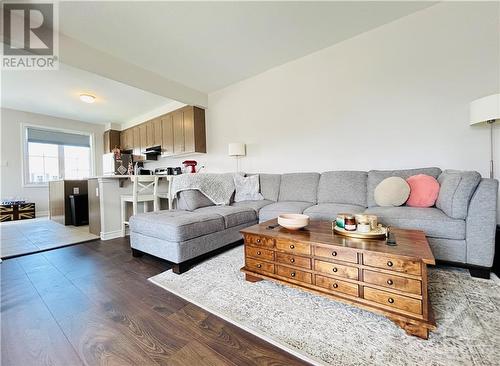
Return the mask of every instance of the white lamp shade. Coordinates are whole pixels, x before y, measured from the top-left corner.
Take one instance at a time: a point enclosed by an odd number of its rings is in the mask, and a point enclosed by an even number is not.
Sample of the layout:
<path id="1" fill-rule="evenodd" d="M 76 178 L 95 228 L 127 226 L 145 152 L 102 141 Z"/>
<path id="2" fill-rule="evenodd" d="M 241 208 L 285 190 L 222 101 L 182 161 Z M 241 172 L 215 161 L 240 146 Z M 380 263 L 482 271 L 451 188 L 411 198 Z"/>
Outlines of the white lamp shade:
<path id="1" fill-rule="evenodd" d="M 243 143 L 230 143 L 228 147 L 228 155 L 231 156 L 245 156 L 246 154 L 245 144 Z"/>
<path id="2" fill-rule="evenodd" d="M 500 94 L 494 94 L 473 101 L 470 105 L 470 124 L 473 125 L 479 123 L 487 122 L 487 121 L 500 119 Z"/>

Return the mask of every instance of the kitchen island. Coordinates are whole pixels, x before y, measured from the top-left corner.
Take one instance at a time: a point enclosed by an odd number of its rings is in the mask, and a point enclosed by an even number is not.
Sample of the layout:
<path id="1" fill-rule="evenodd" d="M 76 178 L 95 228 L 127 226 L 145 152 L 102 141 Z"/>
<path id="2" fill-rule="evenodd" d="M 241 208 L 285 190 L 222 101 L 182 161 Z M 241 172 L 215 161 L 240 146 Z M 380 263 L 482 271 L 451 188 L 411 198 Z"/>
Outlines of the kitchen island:
<path id="1" fill-rule="evenodd" d="M 132 195 L 133 191 L 133 184 L 129 175 L 111 175 L 89 178 L 88 183 L 89 205 L 89 231 L 94 234 L 100 236 L 102 240 L 108 240 L 122 236 L 121 229 L 121 195 Z M 158 190 L 160 198 L 160 209 L 166 209 L 171 208 L 172 201 L 169 197 L 169 189 L 172 176 L 167 176 L 163 175 L 159 177 L 159 183 Z M 152 203 L 138 203 L 138 212 L 143 212 L 145 204 L 146 206 L 146 211 L 153 211 Z M 127 218 L 132 214 L 132 206 L 130 203 L 127 207 Z"/>

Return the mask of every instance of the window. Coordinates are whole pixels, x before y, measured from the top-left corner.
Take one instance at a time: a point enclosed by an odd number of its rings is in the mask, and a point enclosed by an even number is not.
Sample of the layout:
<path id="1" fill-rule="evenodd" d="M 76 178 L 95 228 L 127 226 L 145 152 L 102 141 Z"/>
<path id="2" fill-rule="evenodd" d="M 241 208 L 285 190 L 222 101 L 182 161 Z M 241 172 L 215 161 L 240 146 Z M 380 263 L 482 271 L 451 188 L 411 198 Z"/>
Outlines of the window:
<path id="1" fill-rule="evenodd" d="M 91 140 L 89 135 L 63 132 L 61 131 L 44 129 L 36 127 L 25 127 L 24 135 L 25 137 L 25 184 L 40 185 L 45 184 L 51 180 L 64 179 L 80 179 L 90 177 L 92 170 L 91 159 Z"/>

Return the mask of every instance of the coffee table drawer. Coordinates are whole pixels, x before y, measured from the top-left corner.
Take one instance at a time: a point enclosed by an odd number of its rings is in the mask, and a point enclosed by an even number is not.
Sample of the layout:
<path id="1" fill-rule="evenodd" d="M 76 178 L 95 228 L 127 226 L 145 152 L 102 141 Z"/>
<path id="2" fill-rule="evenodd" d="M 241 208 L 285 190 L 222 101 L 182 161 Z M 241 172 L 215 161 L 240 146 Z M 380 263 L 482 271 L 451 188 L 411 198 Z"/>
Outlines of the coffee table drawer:
<path id="1" fill-rule="evenodd" d="M 326 247 L 314 246 L 314 252 L 315 256 L 319 257 L 323 257 L 332 259 L 354 263 L 358 263 L 357 252 L 343 248 L 330 247 Z"/>
<path id="2" fill-rule="evenodd" d="M 263 237 L 256 235 L 245 234 L 245 240 L 248 244 L 265 247 L 272 248 L 274 247 L 275 241 L 275 240 L 271 238 Z"/>
<path id="3" fill-rule="evenodd" d="M 265 274 L 268 273 L 274 273 L 275 271 L 275 265 L 271 263 L 263 262 L 258 260 L 252 259 L 247 257 L 245 260 L 246 264 L 246 267 L 250 270 L 261 273 Z"/>
<path id="4" fill-rule="evenodd" d="M 339 264 L 335 263 L 326 262 L 318 260 L 314 260 L 314 269 L 319 272 L 322 272 L 328 274 L 355 280 L 358 280 L 359 276 L 358 275 L 358 268 Z"/>
<path id="5" fill-rule="evenodd" d="M 366 270 L 364 270 L 363 273 L 364 282 L 398 290 L 420 295 L 422 290 L 422 286 L 421 281 L 402 277 L 396 275 L 392 275 Z"/>
<path id="6" fill-rule="evenodd" d="M 255 247 L 250 246 L 246 246 L 246 255 L 252 257 L 259 258 L 267 260 L 274 260 L 274 251 L 266 249 Z"/>
<path id="7" fill-rule="evenodd" d="M 276 252 L 276 261 L 281 263 L 295 266 L 307 269 L 311 269 L 311 259 L 309 258 L 304 257 L 296 256 L 292 254 L 288 254 L 280 252 Z"/>
<path id="8" fill-rule="evenodd" d="M 337 292 L 349 295 L 359 297 L 359 285 L 351 283 L 331 278 L 318 275 L 315 275 L 316 283 L 317 286 L 325 288 L 333 292 Z"/>
<path id="9" fill-rule="evenodd" d="M 280 276 L 285 277 L 299 281 L 304 282 L 311 284 L 312 282 L 312 277 L 311 273 L 302 271 L 292 268 L 277 265 L 277 274 Z"/>
<path id="10" fill-rule="evenodd" d="M 290 253 L 299 254 L 310 255 L 311 253 L 311 248 L 309 244 L 305 243 L 298 242 L 290 240 L 279 240 L 279 238 L 276 242 L 276 248 L 283 251 Z"/>
<path id="11" fill-rule="evenodd" d="M 417 261 L 406 260 L 394 257 L 382 255 L 371 253 L 363 253 L 363 264 L 368 266 L 386 269 L 409 274 L 420 275 L 421 273 L 421 263 Z"/>
<path id="12" fill-rule="evenodd" d="M 397 309 L 403 310 L 411 313 L 418 314 L 422 314 L 422 303 L 420 300 L 414 299 L 399 295 L 375 289 L 368 287 L 364 287 L 364 299 L 372 301 L 384 305 Z"/>

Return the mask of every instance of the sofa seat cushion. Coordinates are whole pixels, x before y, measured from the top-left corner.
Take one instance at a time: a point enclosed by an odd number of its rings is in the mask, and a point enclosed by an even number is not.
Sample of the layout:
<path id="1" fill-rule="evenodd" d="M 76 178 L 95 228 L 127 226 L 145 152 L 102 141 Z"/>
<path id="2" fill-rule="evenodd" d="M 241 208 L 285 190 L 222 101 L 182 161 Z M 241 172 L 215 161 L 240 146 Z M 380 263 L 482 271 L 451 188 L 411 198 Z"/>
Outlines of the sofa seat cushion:
<path id="1" fill-rule="evenodd" d="M 224 230 L 225 226 L 223 217 L 219 214 L 208 212 L 194 212 L 178 210 L 162 210 L 162 211 L 142 213 L 132 216 L 129 221 L 130 230 L 144 235 L 173 242 L 180 242 L 212 233 Z"/>
<path id="2" fill-rule="evenodd" d="M 286 201 L 284 202 L 279 202 L 273 203 L 263 207 L 259 212 L 259 221 L 261 222 L 276 218 L 281 214 L 290 213 L 297 213 L 301 214 L 307 208 L 313 206 L 313 204 L 309 202 L 291 201 Z"/>
<path id="3" fill-rule="evenodd" d="M 366 209 L 366 207 L 357 205 L 344 204 L 328 203 L 324 203 L 315 205 L 304 210 L 303 214 L 308 215 L 311 219 L 316 220 L 325 220 L 334 221 L 339 213 L 354 213 L 352 214 L 363 213 Z"/>
<path id="4" fill-rule="evenodd" d="M 458 240 L 465 239 L 465 220 L 451 218 L 438 208 L 421 208 L 402 206 L 400 207 L 378 207 L 368 208 L 364 213 L 377 215 L 380 223 L 387 225 L 401 228 L 421 230 L 425 232 L 426 236 L 437 238 L 455 239 Z"/>
<path id="5" fill-rule="evenodd" d="M 257 214 L 255 210 L 251 208 L 247 207 L 223 206 L 212 206 L 198 209 L 194 211 L 195 213 L 208 214 L 216 214 L 221 216 L 224 221 L 224 225 L 226 229 L 248 223 L 253 223 L 257 221 Z"/>
<path id="6" fill-rule="evenodd" d="M 230 206 L 239 207 L 251 208 L 258 214 L 261 208 L 273 203 L 275 203 L 273 201 L 269 200 L 254 200 L 250 201 L 233 202 Z"/>

